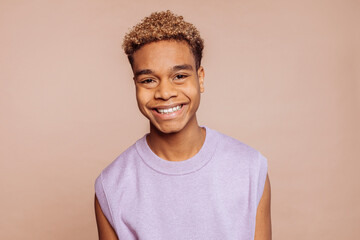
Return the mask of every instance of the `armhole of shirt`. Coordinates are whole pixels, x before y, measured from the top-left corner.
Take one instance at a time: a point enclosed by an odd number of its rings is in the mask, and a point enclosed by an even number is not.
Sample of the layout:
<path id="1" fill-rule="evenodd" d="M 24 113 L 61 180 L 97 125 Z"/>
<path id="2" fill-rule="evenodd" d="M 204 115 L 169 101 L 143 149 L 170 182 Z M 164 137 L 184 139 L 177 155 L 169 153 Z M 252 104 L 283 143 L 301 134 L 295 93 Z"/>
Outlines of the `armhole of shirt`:
<path id="1" fill-rule="evenodd" d="M 102 211 L 109 222 L 115 231 L 116 231 L 115 225 L 113 219 L 113 217 L 110 205 L 109 204 L 107 195 L 103 185 L 103 182 L 102 173 L 101 173 L 95 182 L 95 193 Z"/>
<path id="2" fill-rule="evenodd" d="M 258 183 L 257 194 L 257 207 L 259 203 L 263 194 L 264 188 L 268 170 L 268 166 L 267 159 L 259 152 L 258 151 L 259 167 Z"/>

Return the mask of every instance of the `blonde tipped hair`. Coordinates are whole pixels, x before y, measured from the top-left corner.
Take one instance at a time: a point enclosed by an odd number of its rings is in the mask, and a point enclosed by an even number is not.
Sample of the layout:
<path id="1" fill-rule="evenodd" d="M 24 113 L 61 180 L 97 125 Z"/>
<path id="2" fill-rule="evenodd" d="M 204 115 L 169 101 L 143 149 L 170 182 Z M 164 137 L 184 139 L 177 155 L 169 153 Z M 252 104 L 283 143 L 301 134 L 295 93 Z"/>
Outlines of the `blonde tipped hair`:
<path id="1" fill-rule="evenodd" d="M 156 12 L 153 13 L 149 16 L 144 18 L 140 23 L 136 25 L 125 35 L 122 47 L 127 55 L 131 65 L 133 64 L 133 54 L 144 45 L 149 43 L 164 40 L 186 41 L 190 48 L 194 56 L 196 66 L 197 70 L 201 64 L 202 54 L 204 46 L 203 40 L 200 36 L 200 34 L 193 24 L 184 21 L 182 16 L 175 15 L 171 11 L 167 10 L 168 11 Z"/>

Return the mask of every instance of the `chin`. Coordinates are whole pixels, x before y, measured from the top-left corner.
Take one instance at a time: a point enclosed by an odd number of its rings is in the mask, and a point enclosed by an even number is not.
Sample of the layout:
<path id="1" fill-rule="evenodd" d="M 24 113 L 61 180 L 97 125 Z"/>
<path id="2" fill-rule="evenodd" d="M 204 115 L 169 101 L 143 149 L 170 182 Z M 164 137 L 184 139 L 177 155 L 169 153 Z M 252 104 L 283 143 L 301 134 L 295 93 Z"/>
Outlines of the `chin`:
<path id="1" fill-rule="evenodd" d="M 167 125 L 164 124 L 160 125 L 153 125 L 154 128 L 158 131 L 164 134 L 171 134 L 180 132 L 184 127 L 182 125 L 178 124 L 169 124 Z"/>

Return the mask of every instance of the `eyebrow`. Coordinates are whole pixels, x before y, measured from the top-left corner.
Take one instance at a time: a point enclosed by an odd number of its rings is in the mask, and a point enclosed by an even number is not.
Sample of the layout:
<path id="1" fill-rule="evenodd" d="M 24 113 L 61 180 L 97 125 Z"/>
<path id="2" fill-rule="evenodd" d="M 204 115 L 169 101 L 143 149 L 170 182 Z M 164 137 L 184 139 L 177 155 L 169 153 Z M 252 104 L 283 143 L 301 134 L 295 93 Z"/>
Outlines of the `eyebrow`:
<path id="1" fill-rule="evenodd" d="M 184 65 L 177 65 L 171 68 L 171 71 L 188 70 L 193 70 L 193 67 L 191 65 L 187 64 L 182 64 Z M 149 69 L 145 69 L 137 71 L 136 71 L 134 75 L 136 76 L 134 77 L 138 77 L 140 75 L 144 75 L 151 74 L 155 73 L 151 70 Z"/>
<path id="2" fill-rule="evenodd" d="M 186 70 L 193 70 L 193 67 L 192 66 L 188 64 L 183 64 L 185 65 L 177 65 L 172 68 L 173 71 Z"/>
<path id="3" fill-rule="evenodd" d="M 135 73 L 135 77 L 138 77 L 140 75 L 152 74 L 154 72 L 149 69 L 142 69 L 144 70 L 140 70 L 136 72 Z"/>

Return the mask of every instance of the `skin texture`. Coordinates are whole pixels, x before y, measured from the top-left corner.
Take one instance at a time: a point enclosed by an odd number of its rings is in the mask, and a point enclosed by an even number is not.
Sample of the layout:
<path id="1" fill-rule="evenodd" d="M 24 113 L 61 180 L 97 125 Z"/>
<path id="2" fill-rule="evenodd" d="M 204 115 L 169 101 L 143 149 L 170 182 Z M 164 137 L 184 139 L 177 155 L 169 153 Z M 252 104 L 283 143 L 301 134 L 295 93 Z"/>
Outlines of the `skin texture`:
<path id="1" fill-rule="evenodd" d="M 98 230 L 98 234 L 99 240 L 116 240 L 118 239 L 116 234 L 112 227 L 106 218 L 102 211 L 96 196 L 95 197 L 95 211 L 97 226 Z"/>
<path id="2" fill-rule="evenodd" d="M 165 41 L 155 42 L 145 45 L 134 54 L 134 61 L 133 68 L 137 102 L 141 113 L 150 121 L 150 133 L 147 139 L 150 148 L 160 157 L 170 161 L 178 161 L 185 160 L 195 155 L 200 149 L 205 139 L 205 130 L 199 127 L 196 116 L 196 112 L 200 103 L 200 96 L 204 89 L 204 70 L 201 66 L 196 70 L 194 57 L 186 42 L 173 41 Z M 174 107 L 181 105 L 181 110 L 171 114 L 160 114 L 154 109 Z"/>
<path id="3" fill-rule="evenodd" d="M 190 158 L 196 154 L 201 148 L 205 140 L 206 133 L 204 129 L 199 127 L 196 116 L 196 112 L 199 106 L 201 93 L 204 92 L 204 70 L 202 66 L 196 69 L 194 57 L 187 43 L 183 41 L 168 40 L 164 40 L 147 44 L 134 53 L 133 71 L 134 75 L 134 81 L 136 88 L 136 96 L 139 109 L 144 116 L 149 119 L 150 125 L 150 133 L 147 138 L 148 143 L 153 152 L 162 158 L 171 161 L 182 161 Z M 264 193 L 257 210 L 255 240 L 267 240 L 271 239 L 270 203 L 270 188 L 269 179 L 267 178 L 265 185 Z M 98 230 L 100 240 L 108 240 L 117 239 L 116 234 L 104 215 L 95 196 L 95 207 Z M 181 106 L 181 110 L 166 114 L 160 114 L 158 109 L 168 109 L 169 107 Z"/>
<path id="4" fill-rule="evenodd" d="M 269 177 L 267 176 L 264 187 L 263 194 L 258 206 L 257 211 L 256 219 L 255 236 L 254 240 L 271 240 L 272 238 L 271 217 L 271 191 Z"/>

